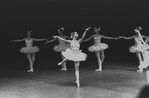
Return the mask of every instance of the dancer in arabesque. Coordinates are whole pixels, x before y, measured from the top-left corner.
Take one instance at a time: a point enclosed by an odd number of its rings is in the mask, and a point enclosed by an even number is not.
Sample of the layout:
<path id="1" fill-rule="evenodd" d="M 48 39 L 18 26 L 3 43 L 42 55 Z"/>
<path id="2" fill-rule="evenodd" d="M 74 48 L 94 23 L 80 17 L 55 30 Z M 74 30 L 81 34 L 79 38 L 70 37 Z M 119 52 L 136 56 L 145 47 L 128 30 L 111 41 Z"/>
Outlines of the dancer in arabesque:
<path id="1" fill-rule="evenodd" d="M 67 40 L 59 36 L 54 36 L 54 38 L 58 38 L 66 42 L 70 43 L 70 48 L 67 48 L 64 52 L 63 50 L 62 55 L 66 58 L 62 60 L 63 61 L 57 64 L 60 65 L 67 61 L 67 60 L 74 61 L 75 67 L 75 72 L 77 87 L 80 87 L 79 75 L 79 71 L 80 61 L 85 61 L 87 57 L 87 54 L 82 52 L 80 49 L 80 44 L 84 38 L 87 32 L 91 27 L 90 27 L 88 28 L 84 31 L 84 32 L 82 36 L 79 40 L 77 40 L 78 36 L 78 33 L 76 32 L 71 33 L 71 36 L 72 40 Z"/>
<path id="2" fill-rule="evenodd" d="M 62 51 L 64 51 L 71 46 L 70 45 L 70 44 L 60 39 L 58 39 L 59 44 L 54 46 L 53 49 L 55 52 L 60 52 L 61 54 L 60 54 L 63 61 L 64 57 L 63 54 L 62 56 Z M 58 33 L 61 38 L 67 39 L 71 39 L 71 37 L 64 35 L 63 34 L 64 28 L 60 28 L 59 30 L 58 28 Z M 66 71 L 67 70 L 66 63 L 65 61 L 61 66 L 62 66 L 61 72 L 62 71 Z M 54 39 L 46 42 L 46 44 L 57 40 L 57 38 L 54 38 Z"/>
<path id="3" fill-rule="evenodd" d="M 23 53 L 27 54 L 27 57 L 29 61 L 30 66 L 29 64 L 30 69 L 26 72 L 33 72 L 34 70 L 33 66 L 35 61 L 35 53 L 38 52 L 39 52 L 39 47 L 35 46 L 33 46 L 33 41 L 47 41 L 47 39 L 39 39 L 31 38 L 31 35 L 32 31 L 27 31 L 27 38 L 25 38 L 18 40 L 13 40 L 10 42 L 18 42 L 25 41 L 26 45 L 27 46 L 22 48 L 21 47 L 20 52 Z"/>
<path id="4" fill-rule="evenodd" d="M 94 70 L 97 71 L 102 71 L 102 64 L 105 58 L 104 51 L 106 49 L 109 47 L 107 44 L 103 43 L 101 43 L 101 40 L 102 38 L 107 39 L 115 39 L 115 40 L 118 38 L 104 36 L 104 35 L 99 34 L 99 31 L 102 29 L 100 27 L 96 28 L 95 26 L 94 30 L 95 34 L 90 37 L 89 38 L 82 41 L 83 42 L 85 42 L 91 40 L 93 37 L 94 41 L 94 45 L 91 46 L 87 49 L 91 52 L 95 52 L 98 62 L 98 69 Z"/>

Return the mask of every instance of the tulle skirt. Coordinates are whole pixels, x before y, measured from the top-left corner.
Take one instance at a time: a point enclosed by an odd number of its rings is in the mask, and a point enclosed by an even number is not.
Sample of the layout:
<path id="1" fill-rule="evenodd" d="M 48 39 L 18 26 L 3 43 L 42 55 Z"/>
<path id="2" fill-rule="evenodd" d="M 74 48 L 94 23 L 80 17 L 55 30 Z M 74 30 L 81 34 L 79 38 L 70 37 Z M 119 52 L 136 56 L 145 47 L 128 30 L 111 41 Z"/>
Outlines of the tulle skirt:
<path id="1" fill-rule="evenodd" d="M 131 46 L 129 49 L 130 52 L 132 53 L 141 52 L 143 50 L 144 46 L 145 45 L 133 45 L 135 46 Z"/>
<path id="2" fill-rule="evenodd" d="M 67 49 L 65 50 L 67 51 L 63 51 L 62 54 L 65 58 L 71 61 L 85 61 L 87 57 L 87 54 L 82 52 L 80 51 L 82 50 L 76 51 L 74 51 L 69 48 Z"/>
<path id="3" fill-rule="evenodd" d="M 88 51 L 93 52 L 104 50 L 108 48 L 108 45 L 104 43 L 101 43 L 97 45 L 93 45 L 88 48 Z"/>
<path id="4" fill-rule="evenodd" d="M 59 45 L 55 45 L 53 48 L 53 50 L 57 52 L 61 52 L 64 51 L 70 47 L 70 45 L 68 44 L 57 44 Z"/>
<path id="5" fill-rule="evenodd" d="M 24 47 L 20 49 L 20 52 L 23 53 L 34 53 L 39 51 L 39 48 L 36 46 L 32 47 Z"/>

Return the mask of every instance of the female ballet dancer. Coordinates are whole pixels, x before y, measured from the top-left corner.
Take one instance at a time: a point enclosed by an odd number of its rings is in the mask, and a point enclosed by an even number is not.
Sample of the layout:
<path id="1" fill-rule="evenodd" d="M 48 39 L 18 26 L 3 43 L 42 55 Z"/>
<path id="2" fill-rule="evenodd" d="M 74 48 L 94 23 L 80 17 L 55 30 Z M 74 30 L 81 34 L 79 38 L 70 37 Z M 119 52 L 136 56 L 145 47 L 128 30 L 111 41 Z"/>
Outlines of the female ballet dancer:
<path id="1" fill-rule="evenodd" d="M 64 51 L 71 46 L 69 45 L 71 44 L 64 42 L 66 41 L 64 41 L 60 39 L 59 40 L 58 38 L 59 44 L 54 46 L 53 49 L 53 50 L 57 52 L 61 52 L 61 57 L 63 61 L 64 57 L 62 54 L 62 51 Z M 66 39 L 66 38 L 71 39 L 71 38 L 65 35 L 63 35 L 64 28 L 60 28 L 59 30 L 58 28 L 58 33 L 60 37 Z M 61 71 L 66 71 L 67 70 L 66 63 L 65 61 L 62 65 L 62 67 Z M 56 40 L 57 40 L 57 38 L 52 39 L 54 40 L 48 41 L 44 44 L 46 44 L 52 42 Z"/>
<path id="2" fill-rule="evenodd" d="M 10 42 L 16 42 L 25 41 L 26 45 L 26 47 L 21 48 L 20 51 L 22 53 L 26 53 L 27 55 L 27 57 L 29 61 L 30 65 L 29 64 L 30 70 L 26 71 L 29 72 L 33 72 L 34 70 L 33 71 L 33 66 L 35 59 L 35 53 L 39 51 L 39 48 L 37 46 L 33 46 L 33 41 L 39 41 L 48 40 L 46 39 L 39 39 L 31 38 L 31 35 L 32 31 L 27 31 L 27 38 L 25 38 L 18 40 L 13 40 Z"/>
<path id="3" fill-rule="evenodd" d="M 144 60 L 140 63 L 139 68 L 142 69 L 146 69 L 147 85 L 148 87 L 149 83 L 149 43 L 148 45 L 149 38 L 147 38 L 145 42 L 143 39 L 143 38 L 140 33 L 139 30 L 136 29 L 136 33 L 138 33 L 138 35 L 143 45 L 143 47 L 142 45 L 139 49 L 143 52 L 144 58 Z"/>
<path id="4" fill-rule="evenodd" d="M 85 42 L 88 41 L 93 38 L 94 38 L 94 45 L 91 46 L 87 49 L 91 52 L 95 52 L 98 62 L 98 64 L 99 68 L 94 71 L 102 71 L 102 64 L 104 60 L 105 56 L 104 54 L 104 50 L 108 48 L 108 45 L 104 43 L 101 43 L 101 38 L 110 39 L 116 39 L 118 38 L 109 37 L 102 35 L 99 34 L 99 32 L 101 28 L 94 28 L 94 30 L 96 34 L 93 35 L 87 39 L 81 42 Z"/>
<path id="5" fill-rule="evenodd" d="M 84 38 L 87 32 L 91 27 L 90 27 L 86 29 L 82 36 L 79 40 L 77 40 L 78 36 L 78 33 L 76 32 L 71 33 L 71 36 L 72 40 L 67 40 L 63 38 L 62 38 L 59 36 L 54 36 L 54 38 L 58 38 L 66 42 L 69 42 L 70 44 L 70 48 L 68 48 L 64 51 L 62 51 L 62 54 L 65 58 L 62 60 L 63 61 L 57 64 L 60 65 L 67 61 L 67 60 L 74 61 L 75 67 L 75 72 L 76 80 L 75 82 L 77 83 L 77 87 L 80 87 L 79 74 L 79 69 L 80 61 L 85 61 L 87 57 L 87 54 L 82 52 L 81 52 L 80 48 L 80 44 Z"/>
<path id="6" fill-rule="evenodd" d="M 143 55 L 142 51 L 141 51 L 137 49 L 143 45 L 141 40 L 139 36 L 138 35 L 137 33 L 136 35 L 135 35 L 128 37 L 121 36 L 118 38 L 128 39 L 126 40 L 130 39 L 134 39 L 135 45 L 130 47 L 129 50 L 131 53 L 136 53 L 137 56 L 139 60 L 139 64 L 141 64 L 144 58 L 143 59 Z M 136 28 L 138 29 L 134 29 L 135 32 L 139 32 L 143 29 L 140 27 Z M 149 36 L 141 35 L 143 39 L 144 38 L 148 38 Z M 137 72 L 141 72 L 144 70 L 139 68 L 137 71 Z"/>

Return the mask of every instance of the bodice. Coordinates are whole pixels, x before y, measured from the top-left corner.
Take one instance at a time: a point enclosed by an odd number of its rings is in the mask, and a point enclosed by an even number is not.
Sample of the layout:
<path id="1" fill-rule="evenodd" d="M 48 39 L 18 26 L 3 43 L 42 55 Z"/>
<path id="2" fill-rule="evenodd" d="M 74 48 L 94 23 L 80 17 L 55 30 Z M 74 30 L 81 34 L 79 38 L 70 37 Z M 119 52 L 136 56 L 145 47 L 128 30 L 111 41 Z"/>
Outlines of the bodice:
<path id="1" fill-rule="evenodd" d="M 32 47 L 33 41 L 32 39 L 27 39 L 25 40 L 26 46 L 27 47 Z"/>
<path id="2" fill-rule="evenodd" d="M 140 38 L 139 37 L 135 37 L 134 39 L 136 44 L 142 44 L 142 42 Z"/>
<path id="3" fill-rule="evenodd" d="M 95 36 L 94 39 L 94 44 L 100 44 L 101 42 L 101 36 Z"/>
<path id="4" fill-rule="evenodd" d="M 75 51 L 79 50 L 80 46 L 80 45 L 79 41 L 72 41 L 70 45 L 71 49 Z"/>

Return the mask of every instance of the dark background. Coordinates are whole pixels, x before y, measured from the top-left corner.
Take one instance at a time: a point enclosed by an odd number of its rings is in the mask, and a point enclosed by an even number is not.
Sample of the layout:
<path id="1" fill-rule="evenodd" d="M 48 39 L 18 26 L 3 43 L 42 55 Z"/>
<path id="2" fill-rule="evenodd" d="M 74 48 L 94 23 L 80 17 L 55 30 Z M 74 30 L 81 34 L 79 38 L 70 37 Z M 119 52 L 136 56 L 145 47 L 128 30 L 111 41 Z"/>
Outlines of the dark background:
<path id="1" fill-rule="evenodd" d="M 121 35 L 126 36 L 130 36 L 134 35 L 134 28 L 141 26 L 143 29 L 141 34 L 148 35 L 149 29 L 148 30 L 149 22 L 149 4 L 148 0 L 144 1 L 145 0 L 0 0 L 0 42 L 1 46 L 0 50 L 0 60 L 1 68 L 18 68 L 22 69 L 27 68 L 29 64 L 25 54 L 19 52 L 20 48 L 25 46 L 25 42 L 20 42 L 10 43 L 10 40 L 17 39 L 21 39 L 25 37 L 28 30 L 33 30 L 32 37 L 39 38 L 45 38 L 51 40 L 53 35 L 58 35 L 57 30 L 61 27 L 65 28 L 64 34 L 69 36 L 71 32 L 76 31 L 78 32 L 80 37 L 81 37 L 85 29 L 90 26 L 92 27 L 85 37 L 86 38 L 90 37 L 94 33 L 93 28 L 96 27 L 101 27 L 101 34 L 106 36 L 117 37 Z M 125 66 L 125 65 L 132 66 L 138 66 L 138 60 L 135 54 L 129 52 L 129 47 L 135 44 L 133 40 L 123 40 L 125 39 L 116 40 L 102 39 L 102 43 L 108 43 L 109 47 L 105 52 L 106 58 L 104 62 L 104 66 L 109 65 L 117 64 Z M 53 46 L 59 43 L 57 41 L 45 45 L 43 40 L 43 42 L 34 42 L 34 45 L 40 47 L 40 52 L 36 53 L 35 68 L 49 68 L 53 66 L 57 66 L 57 63 L 61 61 L 61 58 L 59 53 L 53 51 Z M 88 54 L 87 61 L 83 62 L 82 66 L 92 66 L 97 69 L 97 61 L 94 53 L 88 52 L 87 48 L 93 44 L 93 40 L 89 41 L 81 44 L 81 48 L 84 52 Z M 68 62 L 68 64 L 72 65 L 72 62 Z"/>

